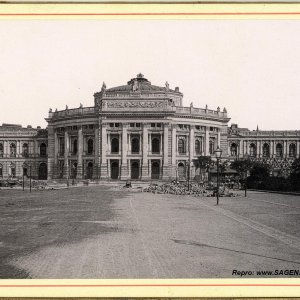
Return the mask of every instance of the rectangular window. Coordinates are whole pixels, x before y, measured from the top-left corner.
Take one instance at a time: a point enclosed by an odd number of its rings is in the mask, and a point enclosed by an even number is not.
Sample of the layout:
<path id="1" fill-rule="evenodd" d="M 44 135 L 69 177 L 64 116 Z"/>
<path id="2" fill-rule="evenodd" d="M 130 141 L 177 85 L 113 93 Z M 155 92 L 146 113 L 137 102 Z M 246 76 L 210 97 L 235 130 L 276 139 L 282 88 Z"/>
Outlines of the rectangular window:
<path id="1" fill-rule="evenodd" d="M 115 123 L 115 127 L 119 127 L 120 123 Z"/>
<path id="2" fill-rule="evenodd" d="M 130 123 L 130 127 L 134 127 L 134 123 Z"/>
<path id="3" fill-rule="evenodd" d="M 140 123 L 136 123 L 136 127 L 141 127 L 141 124 Z"/>
<path id="4" fill-rule="evenodd" d="M 155 127 L 155 123 L 151 123 L 151 127 Z"/>
<path id="5" fill-rule="evenodd" d="M 161 127 L 161 123 L 157 123 L 157 127 Z"/>

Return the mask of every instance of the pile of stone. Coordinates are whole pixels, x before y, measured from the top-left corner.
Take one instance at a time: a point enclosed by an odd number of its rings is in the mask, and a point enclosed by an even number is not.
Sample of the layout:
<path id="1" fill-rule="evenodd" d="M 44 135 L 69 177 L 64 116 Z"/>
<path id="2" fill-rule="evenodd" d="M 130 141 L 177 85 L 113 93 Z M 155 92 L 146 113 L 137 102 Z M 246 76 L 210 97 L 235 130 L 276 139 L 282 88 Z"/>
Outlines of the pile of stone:
<path id="1" fill-rule="evenodd" d="M 212 197 L 216 197 L 217 190 L 216 187 L 207 186 L 205 187 L 197 183 L 178 182 L 174 180 L 174 181 L 162 184 L 161 185 L 157 184 L 150 184 L 149 187 L 143 189 L 144 192 L 148 192 L 158 194 L 166 194 L 185 195 L 189 195 L 197 197 L 203 196 Z M 228 188 L 222 186 L 219 189 L 219 197 L 229 197 L 236 196 L 234 193 L 230 192 Z"/>
<path id="2" fill-rule="evenodd" d="M 194 183 L 187 184 L 189 183 L 185 182 L 172 181 L 172 182 L 165 183 L 161 185 L 156 184 L 152 184 L 148 187 L 143 190 L 144 192 L 148 192 L 162 194 L 166 194 L 185 195 L 202 196 L 206 196 L 211 191 L 206 190 L 204 187 Z"/>

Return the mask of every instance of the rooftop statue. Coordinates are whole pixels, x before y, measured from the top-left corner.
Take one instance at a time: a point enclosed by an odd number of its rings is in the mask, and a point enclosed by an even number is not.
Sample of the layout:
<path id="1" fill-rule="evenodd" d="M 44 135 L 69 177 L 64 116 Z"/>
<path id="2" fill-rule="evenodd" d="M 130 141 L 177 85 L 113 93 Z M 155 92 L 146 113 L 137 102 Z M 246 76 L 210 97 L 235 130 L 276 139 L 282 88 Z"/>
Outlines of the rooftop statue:
<path id="1" fill-rule="evenodd" d="M 169 83 L 167 82 L 165 84 L 166 90 L 168 93 L 169 89 Z"/>
<path id="2" fill-rule="evenodd" d="M 138 91 L 139 88 L 137 79 L 136 78 L 133 82 L 132 89 L 133 92 Z"/>

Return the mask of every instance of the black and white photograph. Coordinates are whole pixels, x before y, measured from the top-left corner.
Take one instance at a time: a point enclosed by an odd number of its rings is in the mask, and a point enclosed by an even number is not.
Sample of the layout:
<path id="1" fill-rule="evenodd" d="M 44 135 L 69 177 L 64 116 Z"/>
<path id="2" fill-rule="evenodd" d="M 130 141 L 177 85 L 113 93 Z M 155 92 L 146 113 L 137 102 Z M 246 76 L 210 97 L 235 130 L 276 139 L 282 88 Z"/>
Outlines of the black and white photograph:
<path id="1" fill-rule="evenodd" d="M 293 20 L 40 20 L 1 20 L 0 33 L 0 268 L 0 279 L 124 279 L 295 278 L 300 278 L 300 50 L 300 22 Z"/>

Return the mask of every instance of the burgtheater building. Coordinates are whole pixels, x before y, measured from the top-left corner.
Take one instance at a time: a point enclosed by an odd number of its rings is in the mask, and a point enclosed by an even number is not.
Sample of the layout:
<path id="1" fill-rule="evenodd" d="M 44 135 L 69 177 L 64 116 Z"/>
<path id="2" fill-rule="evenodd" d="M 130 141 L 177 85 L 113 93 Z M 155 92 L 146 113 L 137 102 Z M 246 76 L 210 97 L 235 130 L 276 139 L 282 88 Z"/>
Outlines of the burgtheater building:
<path id="1" fill-rule="evenodd" d="M 258 129 L 253 131 L 233 125 L 228 127 L 229 118 L 225 108 L 221 109 L 195 108 L 192 103 L 187 107 L 183 106 L 183 95 L 178 87 L 171 89 L 167 81 L 163 87 L 154 85 L 140 73 L 124 85 L 107 89 L 104 82 L 101 91 L 94 94 L 94 106 L 84 107 L 54 111 L 50 109 L 47 119 L 48 125 L 47 129 L 35 128 L 23 128 L 18 125 L 3 124 L 0 128 L 0 177 L 17 177 L 28 174 L 29 167 L 34 178 L 54 180 L 74 178 L 78 179 L 117 180 L 167 180 L 186 177 L 195 178 L 199 171 L 193 161 L 200 156 L 214 156 L 214 152 L 217 147 L 222 148 L 222 156 L 224 160 L 240 159 L 246 156 L 269 163 L 273 166 L 273 175 L 280 175 L 283 169 L 288 169 L 293 161 L 300 153 L 300 131 L 262 131 Z"/>

